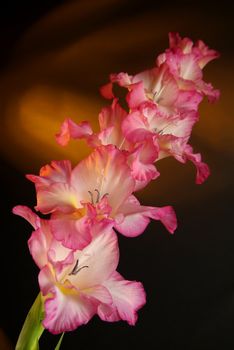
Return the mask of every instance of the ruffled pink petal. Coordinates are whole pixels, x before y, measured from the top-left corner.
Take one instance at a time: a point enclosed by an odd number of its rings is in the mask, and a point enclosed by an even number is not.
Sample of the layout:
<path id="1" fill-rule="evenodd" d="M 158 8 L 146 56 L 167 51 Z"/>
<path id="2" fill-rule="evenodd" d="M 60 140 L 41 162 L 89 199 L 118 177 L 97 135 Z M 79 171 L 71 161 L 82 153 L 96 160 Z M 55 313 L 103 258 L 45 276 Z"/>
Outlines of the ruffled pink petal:
<path id="1" fill-rule="evenodd" d="M 82 290 L 82 293 L 88 298 L 96 299 L 99 302 L 104 304 L 109 305 L 113 303 L 113 300 L 111 295 L 107 288 L 102 285 L 96 285 L 91 288 L 85 289 Z"/>
<path id="2" fill-rule="evenodd" d="M 114 99 L 112 105 L 107 107 L 103 108 L 99 115 L 99 123 L 101 132 L 98 135 L 98 137 L 101 141 L 103 145 L 112 144 L 120 148 L 123 146 L 124 140 L 124 136 L 122 132 L 121 126 L 123 121 L 126 117 L 127 116 L 127 112 L 120 106 L 117 99 Z"/>
<path id="3" fill-rule="evenodd" d="M 13 208 L 13 213 L 20 216 L 24 218 L 33 226 L 35 230 L 32 234 L 28 241 L 29 250 L 35 262 L 41 270 L 48 262 L 48 256 L 47 256 L 50 246 L 52 239 L 52 235 L 49 228 L 48 222 L 45 220 L 41 220 L 36 214 L 31 211 L 31 209 L 25 206 L 17 206 Z"/>
<path id="4" fill-rule="evenodd" d="M 157 159 L 158 155 L 158 147 L 153 140 L 153 138 L 149 138 L 151 139 L 146 139 L 144 143 L 140 144 L 135 150 L 129 157 L 129 161 L 132 171 L 132 175 L 137 182 L 138 180 L 137 186 L 135 186 L 135 190 L 139 187 L 139 182 L 143 182 L 145 185 L 152 180 L 157 178 L 161 174 L 157 170 L 153 163 Z"/>
<path id="5" fill-rule="evenodd" d="M 179 76 L 185 80 L 196 81 L 198 81 L 202 79 L 202 72 L 198 64 L 197 65 L 197 61 L 193 54 L 188 54 L 181 57 L 180 58 L 180 63 L 179 61 L 180 67 Z"/>
<path id="6" fill-rule="evenodd" d="M 187 145 L 185 150 L 184 155 L 188 160 L 192 161 L 195 166 L 197 171 L 196 178 L 196 184 L 201 184 L 208 178 L 210 174 L 210 170 L 207 164 L 203 162 L 202 162 L 200 153 L 194 154 L 193 151 L 192 147 L 189 145 Z"/>
<path id="7" fill-rule="evenodd" d="M 38 277 L 39 286 L 43 296 L 45 296 L 50 293 L 50 291 L 54 286 L 57 282 L 56 276 L 55 276 L 54 272 L 49 264 L 46 264 L 40 271 Z"/>
<path id="8" fill-rule="evenodd" d="M 56 141 L 62 146 L 63 146 L 67 145 L 71 138 L 72 139 L 79 139 L 86 138 L 91 135 L 93 134 L 93 132 L 89 122 L 85 121 L 81 122 L 82 123 L 77 124 L 70 119 L 68 118 L 62 123 L 60 131 L 56 136 Z"/>
<path id="9" fill-rule="evenodd" d="M 207 96 L 209 102 L 213 103 L 217 101 L 219 99 L 220 95 L 220 91 L 216 89 L 213 88 L 212 84 L 208 83 L 203 82 L 205 81 L 200 81 L 197 85 L 197 89 L 199 89 L 199 90 L 203 95 Z"/>
<path id="10" fill-rule="evenodd" d="M 83 268 L 77 274 L 69 276 L 69 279 L 72 284 L 85 293 L 85 290 L 94 286 L 98 285 L 102 285 L 105 280 L 109 278 L 111 274 L 115 271 L 118 264 L 119 258 L 119 252 L 117 238 L 115 232 L 108 227 L 103 226 L 102 232 L 97 234 L 93 233 L 94 237 L 89 245 L 82 250 L 79 255 L 79 267 L 87 266 L 87 268 Z"/>
<path id="11" fill-rule="evenodd" d="M 180 35 L 178 33 L 174 32 L 170 32 L 169 35 L 169 47 L 172 49 L 179 49 L 184 53 L 191 53 L 192 47 L 193 47 L 193 43 L 191 40 L 191 39 L 184 37 L 186 38 L 181 39 Z"/>
<path id="12" fill-rule="evenodd" d="M 22 217 L 26 220 L 36 229 L 40 227 L 40 219 L 29 207 L 25 206 L 18 205 L 13 208 L 12 211 L 15 215 L 18 215 Z"/>
<path id="13" fill-rule="evenodd" d="M 132 82 L 132 76 L 131 76 L 127 73 L 122 72 L 117 74 L 112 74 L 110 75 L 110 79 L 112 83 L 116 83 L 123 87 L 128 87 Z"/>
<path id="14" fill-rule="evenodd" d="M 35 262 L 41 270 L 48 262 L 48 253 L 53 238 L 49 228 L 49 225 L 47 221 L 43 221 L 41 228 L 39 228 L 35 231 L 33 232 L 29 240 L 28 239 L 28 244 L 30 252 Z"/>
<path id="15" fill-rule="evenodd" d="M 65 182 L 63 183 L 69 182 L 71 174 L 72 167 L 71 166 L 71 162 L 68 160 L 63 160 L 61 161 L 52 161 L 50 165 L 46 165 L 41 168 L 40 171 L 39 175 L 45 179 L 49 179 L 50 183 L 57 182 Z"/>
<path id="16" fill-rule="evenodd" d="M 143 141 L 149 137 L 151 137 L 153 133 L 152 132 L 149 124 L 146 117 L 143 114 L 143 113 L 138 110 L 131 112 L 128 116 L 127 116 L 123 122 L 122 127 L 123 132 L 124 136 L 131 142 L 134 143 Z"/>
<path id="17" fill-rule="evenodd" d="M 177 226 L 177 221 L 175 213 L 172 207 L 168 206 L 160 208 L 155 207 L 141 206 L 137 199 L 133 196 L 130 196 L 126 202 L 122 205 L 119 211 L 124 214 L 124 220 L 121 222 L 115 225 L 115 228 L 121 233 L 126 236 L 130 237 L 134 237 L 140 235 L 144 231 L 151 219 L 160 220 L 170 233 L 174 232 Z"/>
<path id="18" fill-rule="evenodd" d="M 71 266 L 74 262 L 74 253 L 75 252 L 70 249 L 65 247 L 58 241 L 54 239 L 53 239 L 50 245 L 48 252 L 48 262 L 52 264 L 54 270 L 56 275 L 59 276 L 59 274 L 63 272 L 65 267 Z"/>
<path id="19" fill-rule="evenodd" d="M 135 184 L 134 180 L 131 176 L 131 171 L 127 163 L 127 156 L 112 145 L 111 145 L 97 147 L 91 154 L 91 155 L 79 163 L 73 170 L 71 180 L 72 185 L 75 189 L 78 198 L 82 198 L 83 201 L 90 202 L 92 198 L 97 203 L 103 196 L 107 196 L 109 204 L 112 208 L 112 216 L 117 209 L 128 196 L 132 193 Z"/>
<path id="20" fill-rule="evenodd" d="M 198 107 L 201 102 L 203 98 L 202 94 L 194 90 L 188 91 L 184 91 L 180 90 L 178 96 L 175 106 L 180 110 L 183 109 L 188 110 L 192 110 L 197 111 Z"/>
<path id="21" fill-rule="evenodd" d="M 37 193 L 37 203 L 36 210 L 40 210 L 43 214 L 47 214 L 56 211 L 54 210 L 59 210 L 65 212 L 69 212 L 81 206 L 78 201 L 75 191 L 68 184 L 64 183 L 55 183 L 44 189 L 40 189 Z"/>
<path id="22" fill-rule="evenodd" d="M 60 289 L 58 287 L 54 287 L 50 292 L 54 295 L 46 300 L 44 305 L 45 309 L 45 317 L 42 323 L 44 327 L 54 334 L 75 330 L 78 327 L 84 324 L 87 324 L 96 312 L 97 307 L 95 302 L 86 297 L 75 289 L 74 288 Z"/>
<path id="23" fill-rule="evenodd" d="M 147 98 L 145 94 L 144 85 L 145 84 L 141 81 L 138 82 L 131 85 L 131 89 L 129 93 L 127 95 L 126 99 L 130 108 L 132 109 L 136 108 L 143 102 L 148 99 Z"/>
<path id="24" fill-rule="evenodd" d="M 203 69 L 206 64 L 210 62 L 210 61 L 219 57 L 220 55 L 218 52 L 212 49 L 209 49 L 209 48 L 202 40 L 198 40 L 195 47 L 194 47 L 193 51 L 199 58 L 199 60 L 198 60 L 200 68 Z"/>
<path id="25" fill-rule="evenodd" d="M 56 212 L 52 214 L 50 222 L 51 231 L 56 240 L 60 241 L 66 247 L 74 250 L 78 249 L 82 249 L 90 243 L 91 239 L 90 226 L 87 216 L 81 217 L 77 214 L 77 216 L 75 212 L 66 214 L 60 212 Z"/>
<path id="26" fill-rule="evenodd" d="M 128 322 L 129 325 L 135 325 L 137 318 L 137 311 L 145 304 L 146 300 L 145 292 L 143 287 L 141 283 L 139 282 L 125 280 L 119 273 L 115 272 L 111 277 L 111 278 L 104 282 L 104 286 L 108 289 L 112 297 L 113 301 L 113 305 L 111 306 L 104 305 L 102 304 L 98 306 L 98 314 L 101 319 L 110 322 L 117 321 L 121 319 Z"/>

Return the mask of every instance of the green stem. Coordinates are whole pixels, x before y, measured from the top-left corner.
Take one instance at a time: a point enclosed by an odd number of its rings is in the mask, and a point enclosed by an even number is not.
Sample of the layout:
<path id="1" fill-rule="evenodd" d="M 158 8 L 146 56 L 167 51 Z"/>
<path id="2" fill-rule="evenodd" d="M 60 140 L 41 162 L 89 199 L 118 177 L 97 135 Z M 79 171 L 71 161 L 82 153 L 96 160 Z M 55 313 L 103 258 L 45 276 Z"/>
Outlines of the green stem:
<path id="1" fill-rule="evenodd" d="M 41 322 L 42 322 L 43 318 L 43 304 L 42 300 L 41 293 L 39 293 L 34 303 L 29 311 L 18 339 L 15 350 L 39 350 L 39 340 L 44 330 L 44 329 Z"/>

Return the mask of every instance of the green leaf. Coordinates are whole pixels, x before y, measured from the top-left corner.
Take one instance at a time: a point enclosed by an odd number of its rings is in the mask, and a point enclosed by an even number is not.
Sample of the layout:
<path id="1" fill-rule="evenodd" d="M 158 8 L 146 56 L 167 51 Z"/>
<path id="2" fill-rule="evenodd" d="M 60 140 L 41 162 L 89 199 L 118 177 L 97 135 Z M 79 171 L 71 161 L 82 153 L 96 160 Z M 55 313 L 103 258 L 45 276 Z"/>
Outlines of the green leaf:
<path id="1" fill-rule="evenodd" d="M 41 295 L 41 293 L 39 293 L 34 303 L 29 311 L 18 339 L 15 350 L 39 350 L 39 339 L 42 334 L 44 330 L 44 329 L 41 323 L 43 319 L 43 305 Z"/>
<path id="2" fill-rule="evenodd" d="M 62 333 L 62 334 L 56 347 L 55 350 L 59 350 L 63 339 L 65 333 Z"/>

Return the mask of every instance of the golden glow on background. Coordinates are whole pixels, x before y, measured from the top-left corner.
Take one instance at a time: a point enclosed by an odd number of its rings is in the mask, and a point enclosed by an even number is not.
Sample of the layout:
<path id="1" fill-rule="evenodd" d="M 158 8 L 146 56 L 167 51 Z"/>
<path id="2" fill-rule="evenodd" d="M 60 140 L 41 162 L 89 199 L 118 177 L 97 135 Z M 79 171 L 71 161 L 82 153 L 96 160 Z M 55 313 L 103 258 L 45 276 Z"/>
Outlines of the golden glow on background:
<path id="1" fill-rule="evenodd" d="M 40 167 L 53 159 L 70 159 L 75 163 L 88 154 L 89 150 L 84 142 L 73 142 L 66 148 L 62 148 L 56 144 L 54 137 L 64 119 L 68 116 L 76 121 L 89 120 L 96 131 L 99 110 L 109 102 L 99 96 L 98 88 L 108 80 L 108 75 L 113 72 L 127 71 L 132 74 L 153 66 L 156 56 L 168 46 L 168 31 L 178 31 L 183 36 L 189 36 L 195 40 L 201 38 L 212 48 L 218 49 L 225 32 L 220 32 L 221 27 L 217 25 L 217 30 L 204 13 L 193 11 L 188 15 L 183 9 L 163 11 L 145 11 L 127 15 L 114 16 L 116 12 L 124 9 L 123 1 L 109 1 L 90 1 L 68 2 L 54 10 L 29 29 L 17 44 L 13 53 L 11 62 L 0 80 L 0 85 L 2 100 L 2 124 L 4 131 L 0 142 L 1 154 L 23 171 L 37 173 Z M 221 99 L 216 105 L 209 105 L 205 102 L 200 110 L 201 120 L 194 130 L 192 142 L 196 151 L 201 152 L 208 163 L 215 166 L 217 158 L 222 154 L 233 156 L 233 119 L 231 114 L 233 94 L 233 85 L 230 73 L 233 69 L 233 63 L 230 56 L 221 53 L 221 58 L 209 64 L 205 71 L 205 78 L 222 91 Z M 189 198 L 200 192 L 191 185 L 195 177 L 195 169 L 189 165 L 185 167 L 168 158 L 159 166 L 163 177 L 145 191 L 149 196 L 154 185 L 159 195 L 166 197 L 165 189 L 169 192 L 180 193 L 181 198 L 187 199 L 186 184 L 190 189 Z M 177 181 L 186 188 L 181 194 L 181 187 L 174 188 Z M 216 185 L 222 188 L 223 184 Z"/>

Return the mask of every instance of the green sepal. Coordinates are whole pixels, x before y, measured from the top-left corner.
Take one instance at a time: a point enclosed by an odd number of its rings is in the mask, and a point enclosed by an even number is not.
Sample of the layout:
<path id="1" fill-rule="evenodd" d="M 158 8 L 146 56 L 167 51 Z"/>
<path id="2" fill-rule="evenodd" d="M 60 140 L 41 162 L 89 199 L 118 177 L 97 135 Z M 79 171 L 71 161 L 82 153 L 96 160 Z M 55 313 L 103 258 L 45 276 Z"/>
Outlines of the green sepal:
<path id="1" fill-rule="evenodd" d="M 41 293 L 39 293 L 34 303 L 28 313 L 18 339 L 15 350 L 39 350 L 39 340 L 44 330 L 44 328 L 42 325 L 42 321 L 44 316 L 43 303 Z"/>

